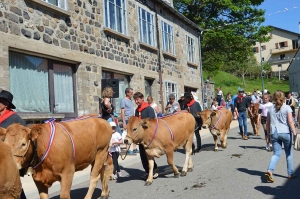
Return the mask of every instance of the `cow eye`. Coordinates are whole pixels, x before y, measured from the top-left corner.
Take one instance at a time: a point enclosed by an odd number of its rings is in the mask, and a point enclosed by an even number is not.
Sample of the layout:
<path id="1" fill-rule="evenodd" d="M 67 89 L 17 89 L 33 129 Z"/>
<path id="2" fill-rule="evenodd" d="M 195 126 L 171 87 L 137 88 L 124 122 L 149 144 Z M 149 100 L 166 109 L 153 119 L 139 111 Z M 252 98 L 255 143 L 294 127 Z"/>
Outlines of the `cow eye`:
<path id="1" fill-rule="evenodd" d="M 26 146 L 26 143 L 22 143 L 22 147 Z"/>
<path id="2" fill-rule="evenodd" d="M 133 132 L 137 130 L 137 128 L 133 128 Z"/>

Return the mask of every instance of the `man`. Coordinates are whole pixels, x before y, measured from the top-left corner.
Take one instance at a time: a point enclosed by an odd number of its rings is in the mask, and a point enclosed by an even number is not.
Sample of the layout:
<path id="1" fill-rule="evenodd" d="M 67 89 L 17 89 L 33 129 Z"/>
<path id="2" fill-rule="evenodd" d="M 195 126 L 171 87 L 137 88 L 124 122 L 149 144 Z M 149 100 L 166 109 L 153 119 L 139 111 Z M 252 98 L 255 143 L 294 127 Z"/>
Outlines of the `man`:
<path id="1" fill-rule="evenodd" d="M 208 76 L 208 77 L 205 82 L 205 83 L 209 83 L 211 80 L 211 76 Z"/>
<path id="2" fill-rule="evenodd" d="M 238 94 L 238 93 L 232 96 L 232 103 L 231 101 L 232 105 L 232 107 L 231 105 L 232 109 L 231 111 L 232 113 L 233 119 L 236 120 L 237 118 L 234 106 L 234 100 L 237 98 Z"/>
<path id="3" fill-rule="evenodd" d="M 258 96 L 258 92 L 259 92 L 261 91 L 256 92 L 258 91 L 254 90 L 252 95 L 251 98 L 253 103 L 255 104 L 260 102 L 260 97 Z"/>
<path id="4" fill-rule="evenodd" d="M 178 102 L 180 106 L 180 109 L 183 110 L 184 110 L 185 105 L 185 101 L 184 94 L 183 92 L 180 96 L 180 100 L 179 98 Z"/>
<path id="5" fill-rule="evenodd" d="M 195 152 L 199 152 L 201 149 L 201 141 L 200 130 L 202 125 L 202 121 L 200 117 L 198 115 L 197 117 L 197 112 L 202 112 L 200 104 L 196 101 L 194 99 L 191 93 L 190 92 L 186 92 L 185 94 L 184 92 L 185 103 L 186 101 L 185 110 L 186 110 L 193 115 L 196 121 L 196 125 L 197 125 L 195 132 L 194 132 L 196 137 L 197 145 Z"/>
<path id="6" fill-rule="evenodd" d="M 136 92 L 133 96 L 134 99 L 137 106 L 138 106 L 136 110 L 135 111 L 135 116 L 139 117 L 140 119 L 151 118 L 156 118 L 154 110 L 148 103 L 144 102 L 144 95 L 140 92 Z M 146 174 L 141 177 L 144 181 L 145 180 L 148 178 L 149 167 L 148 163 L 148 159 L 143 144 L 139 144 L 140 154 L 141 161 Z M 154 159 L 153 178 L 155 179 L 158 177 L 159 173 L 156 163 Z"/>
<path id="7" fill-rule="evenodd" d="M 235 97 L 234 103 L 235 111 L 238 119 L 240 132 L 241 135 L 244 140 L 248 140 L 247 125 L 247 117 L 246 110 L 247 108 L 250 112 L 250 108 L 249 110 L 250 105 L 249 102 L 245 96 L 244 98 L 244 91 L 243 89 L 239 89 L 239 94 L 236 99 Z M 244 127 L 244 132 L 243 129 L 243 125 Z"/>
<path id="8" fill-rule="evenodd" d="M 12 110 L 16 108 L 14 104 L 12 103 L 13 99 L 13 95 L 8 91 L 0 89 L 0 127 L 5 128 L 14 123 L 18 123 L 23 125 L 26 126 L 26 124 L 24 120 Z M 21 199 L 26 199 L 26 197 L 23 188 L 21 194 Z M 20 175 L 22 178 L 25 174 L 25 171 L 26 170 L 22 169 L 20 171 Z"/>
<path id="9" fill-rule="evenodd" d="M 131 88 L 126 88 L 125 91 L 125 98 L 122 99 L 120 103 L 121 113 L 122 120 L 123 122 L 123 127 L 125 131 L 127 129 L 128 119 L 130 117 L 134 115 L 134 109 L 133 104 L 131 99 L 133 95 L 133 89 Z M 139 151 L 137 148 L 136 144 L 133 144 L 133 151 L 130 150 L 128 145 L 127 148 L 128 152 L 126 153 L 129 155 L 134 155 L 134 153 L 139 153 Z"/>

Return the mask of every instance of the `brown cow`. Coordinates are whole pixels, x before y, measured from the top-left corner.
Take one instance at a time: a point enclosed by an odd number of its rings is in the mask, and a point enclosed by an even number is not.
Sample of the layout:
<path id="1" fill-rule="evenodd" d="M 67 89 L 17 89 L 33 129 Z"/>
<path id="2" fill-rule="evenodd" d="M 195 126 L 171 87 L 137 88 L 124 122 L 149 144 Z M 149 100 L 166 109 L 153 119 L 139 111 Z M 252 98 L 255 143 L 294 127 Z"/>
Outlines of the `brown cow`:
<path id="1" fill-rule="evenodd" d="M 138 144 L 139 143 L 144 145 L 148 160 L 149 164 L 149 173 L 148 178 L 145 184 L 147 186 L 152 184 L 153 180 L 153 175 L 154 157 L 159 157 L 166 154 L 168 164 L 172 167 L 174 174 L 175 178 L 179 177 L 179 172 L 177 168 L 174 163 L 173 157 L 174 155 L 174 151 L 180 147 L 184 148 L 186 153 L 186 157 L 184 165 L 180 176 L 186 176 L 187 172 L 191 172 L 193 169 L 193 165 L 191 155 L 194 149 L 193 144 L 193 138 L 195 126 L 195 120 L 191 113 L 185 112 L 181 112 L 158 120 L 158 126 L 157 130 L 155 130 L 157 126 L 157 119 L 140 119 L 137 117 L 130 117 L 127 127 L 127 134 L 126 138 L 124 142 L 129 144 L 134 143 Z M 171 132 L 172 131 L 174 140 L 172 140 Z M 168 127 L 172 130 L 170 131 Z"/>
<path id="2" fill-rule="evenodd" d="M 65 122 L 53 122 L 56 129 L 54 139 L 48 155 L 42 162 L 40 161 L 48 146 L 51 129 L 49 123 L 44 124 L 34 125 L 31 129 L 18 124 L 13 124 L 8 127 L 5 142 L 10 146 L 15 157 L 15 160 L 19 169 L 33 166 L 34 170 L 32 176 L 40 194 L 41 199 L 48 199 L 48 189 L 56 180 L 61 182 L 60 198 L 70 199 L 70 191 L 72 184 L 72 180 L 75 172 L 82 170 L 92 164 L 92 168 L 90 178 L 90 185 L 85 199 L 91 198 L 98 181 L 101 177 L 102 187 L 102 191 L 101 198 L 108 198 L 109 191 L 108 188 L 109 174 L 112 169 L 112 164 L 111 157 L 107 155 L 112 132 L 111 127 L 107 121 L 99 118 L 88 118 L 88 119 Z M 71 139 L 72 137 L 76 154 L 74 159 L 74 152 Z"/>
<path id="3" fill-rule="evenodd" d="M 0 128 L 0 140 L 4 141 L 4 140 L 6 133 L 6 129 L 1 127 Z"/>
<path id="4" fill-rule="evenodd" d="M 255 103 L 257 104 L 251 104 L 250 108 L 250 112 L 248 109 L 248 115 L 250 119 L 253 130 L 254 135 L 260 136 L 260 116 L 258 112 L 259 110 L 259 103 Z"/>
<path id="5" fill-rule="evenodd" d="M 19 199 L 20 197 L 21 192 L 22 188 L 19 173 L 19 171 L 13 157 L 10 147 L 6 144 L 1 141 L 0 142 L 0 198 L 3 199 Z M 2 130 L 4 129 L 0 129 L 0 131 Z"/>
<path id="6" fill-rule="evenodd" d="M 197 115 L 201 117 L 203 123 L 202 126 L 204 129 L 209 128 L 210 131 L 214 139 L 215 145 L 215 150 L 213 151 L 218 151 L 218 136 L 220 136 L 221 147 L 226 149 L 227 143 L 227 136 L 228 132 L 230 129 L 230 125 L 232 121 L 232 112 L 225 108 L 221 108 L 223 109 L 211 111 L 207 109 L 201 112 L 198 112 Z"/>

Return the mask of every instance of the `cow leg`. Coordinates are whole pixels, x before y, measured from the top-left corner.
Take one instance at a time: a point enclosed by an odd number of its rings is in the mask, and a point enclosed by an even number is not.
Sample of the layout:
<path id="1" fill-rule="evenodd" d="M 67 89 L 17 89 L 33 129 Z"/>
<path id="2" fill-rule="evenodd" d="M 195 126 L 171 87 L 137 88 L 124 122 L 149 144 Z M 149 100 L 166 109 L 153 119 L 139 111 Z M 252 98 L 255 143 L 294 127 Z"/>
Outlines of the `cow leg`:
<path id="1" fill-rule="evenodd" d="M 260 136 L 260 122 L 261 124 L 260 119 L 259 117 L 257 120 L 256 130 L 257 132 L 257 136 Z"/>
<path id="2" fill-rule="evenodd" d="M 85 197 L 85 199 L 91 199 L 95 189 L 98 181 L 99 181 L 100 177 L 100 171 L 107 157 L 107 151 L 103 150 L 104 151 L 98 151 L 96 155 L 95 161 L 93 166 L 92 169 L 90 176 L 90 183 L 88 191 Z M 102 191 L 102 193 L 101 196 L 103 193 Z"/>
<path id="3" fill-rule="evenodd" d="M 226 136 L 227 132 L 226 134 L 227 131 L 228 130 L 224 131 L 221 131 L 221 134 L 220 138 L 221 146 L 222 148 L 226 148 L 227 144 L 226 142 L 227 138 L 227 134 Z"/>
<path id="4" fill-rule="evenodd" d="M 75 169 L 72 165 L 72 168 L 68 169 L 67 168 L 67 172 L 62 174 L 61 178 L 61 182 L 60 199 L 70 199 L 70 192 L 75 171 Z"/>
<path id="5" fill-rule="evenodd" d="M 174 174 L 174 178 L 178 178 L 180 173 L 174 163 L 174 152 L 171 148 L 171 150 L 166 151 L 167 161 L 168 163 L 172 168 Z M 187 164 L 185 168 L 185 174 L 187 169 Z"/>
<path id="6" fill-rule="evenodd" d="M 101 180 L 102 188 L 101 199 L 108 199 L 109 194 L 108 183 L 110 179 L 111 175 L 113 172 L 113 164 L 112 157 L 108 155 L 107 157 L 107 161 L 106 161 L 105 165 L 103 165 L 100 172 L 101 172 Z"/>
<path id="7" fill-rule="evenodd" d="M 46 186 L 42 183 L 33 179 L 35 183 L 39 193 L 40 199 L 49 199 L 48 194 L 48 187 Z"/>
<path id="8" fill-rule="evenodd" d="M 254 135 L 258 134 L 257 133 L 256 131 L 254 117 L 252 120 L 251 118 L 251 123 L 253 130 Z"/>
<path id="9" fill-rule="evenodd" d="M 215 143 L 215 147 L 214 151 L 217 152 L 218 150 L 218 136 L 217 135 L 213 135 L 213 138 Z"/>
<path id="10" fill-rule="evenodd" d="M 148 161 L 149 169 L 148 177 L 145 184 L 143 185 L 148 186 L 150 186 L 152 184 L 153 180 L 153 175 L 154 161 L 154 157 L 152 156 L 150 156 L 146 153 Z"/>
<path id="11" fill-rule="evenodd" d="M 191 156 L 192 158 L 193 148 L 193 135 L 194 137 L 193 133 L 192 133 L 189 139 L 184 147 L 185 148 L 186 156 L 188 153 L 189 157 L 188 155 L 188 162 L 187 160 L 188 167 L 187 172 L 192 172 L 193 170 L 193 165 L 192 160 Z"/>

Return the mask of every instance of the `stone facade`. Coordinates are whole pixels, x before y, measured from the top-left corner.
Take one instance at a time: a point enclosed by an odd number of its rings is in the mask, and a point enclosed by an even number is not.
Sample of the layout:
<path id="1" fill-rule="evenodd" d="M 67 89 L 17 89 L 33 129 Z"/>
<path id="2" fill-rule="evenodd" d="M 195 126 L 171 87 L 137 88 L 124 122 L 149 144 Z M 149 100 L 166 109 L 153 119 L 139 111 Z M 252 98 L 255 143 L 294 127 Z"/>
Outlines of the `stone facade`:
<path id="1" fill-rule="evenodd" d="M 161 110 L 166 103 L 160 104 L 165 97 L 160 95 L 160 84 L 168 80 L 177 84 L 178 93 L 183 93 L 186 87 L 196 89 L 201 100 L 201 78 L 199 64 L 198 33 L 199 29 L 186 19 L 181 18 L 173 11 L 171 6 L 167 6 L 161 1 L 142 1 L 126 0 L 127 16 L 127 35 L 122 34 L 105 27 L 104 5 L 103 0 L 68 0 L 67 11 L 38 0 L 1 0 L 0 6 L 0 88 L 10 90 L 9 69 L 9 51 L 16 51 L 37 56 L 48 57 L 52 59 L 76 64 L 78 68 L 76 72 L 76 93 L 78 116 L 85 114 L 98 113 L 99 101 L 101 94 L 101 85 L 102 71 L 112 71 L 116 73 L 131 75 L 130 86 L 136 91 L 145 92 L 144 78 L 153 78 L 152 95 Z M 157 13 L 157 19 L 156 28 L 160 44 L 160 48 L 145 45 L 139 41 L 138 6 Z M 161 19 L 169 22 L 174 27 L 174 38 L 176 54 L 171 56 L 161 50 L 162 40 Z M 186 33 L 195 39 L 195 48 L 196 62 L 188 65 L 186 47 Z M 161 68 L 163 82 L 159 81 L 160 66 Z M 165 90 L 163 83 L 162 88 L 164 94 Z"/>

